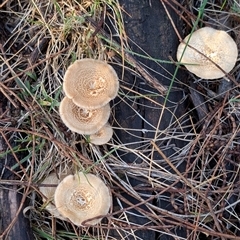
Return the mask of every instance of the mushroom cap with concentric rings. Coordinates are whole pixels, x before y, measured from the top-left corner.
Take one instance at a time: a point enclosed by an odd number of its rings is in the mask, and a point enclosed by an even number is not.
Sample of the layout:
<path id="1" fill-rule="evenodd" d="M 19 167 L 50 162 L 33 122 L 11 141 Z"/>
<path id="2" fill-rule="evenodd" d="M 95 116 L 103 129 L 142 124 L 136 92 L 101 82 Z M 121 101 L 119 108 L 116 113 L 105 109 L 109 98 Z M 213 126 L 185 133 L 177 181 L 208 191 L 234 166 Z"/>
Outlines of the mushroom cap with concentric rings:
<path id="1" fill-rule="evenodd" d="M 184 40 L 179 44 L 177 52 L 177 57 L 178 61 L 182 62 L 189 71 L 193 73 L 197 76 L 204 79 L 213 79 L 220 78 L 224 76 L 232 70 L 235 65 L 237 60 L 238 52 L 237 46 L 235 42 L 227 32 L 209 27 L 204 27 L 194 32 L 190 35 L 186 36 Z M 187 42 L 189 44 L 186 46 Z"/>
<path id="2" fill-rule="evenodd" d="M 85 59 L 77 60 L 71 65 L 68 68 L 64 76 L 63 86 L 63 90 L 68 98 L 72 99 L 75 104 L 82 108 L 95 109 L 103 106 L 116 97 L 118 92 L 119 86 L 118 76 L 112 66 L 103 61 L 86 58 Z"/>
<path id="3" fill-rule="evenodd" d="M 65 125 L 71 130 L 77 133 L 82 134 L 93 134 L 100 130 L 107 122 L 109 118 L 110 114 L 110 107 L 109 103 L 100 108 L 96 109 L 86 109 L 79 107 L 73 103 L 73 101 L 67 97 L 64 97 L 61 102 L 59 108 L 59 110 L 60 116 Z"/>
<path id="4" fill-rule="evenodd" d="M 84 174 L 83 172 L 79 172 L 74 175 L 70 175 L 64 178 L 57 188 L 55 192 L 55 196 L 54 198 L 56 206 L 61 215 L 71 220 L 75 225 L 82 226 L 84 221 L 86 221 L 86 224 L 93 225 L 97 224 L 102 220 L 103 216 L 107 214 L 112 204 L 112 200 L 109 188 L 105 184 L 100 178 L 92 174 Z M 87 220 L 98 216 L 102 216 L 92 220 L 87 221 Z"/>

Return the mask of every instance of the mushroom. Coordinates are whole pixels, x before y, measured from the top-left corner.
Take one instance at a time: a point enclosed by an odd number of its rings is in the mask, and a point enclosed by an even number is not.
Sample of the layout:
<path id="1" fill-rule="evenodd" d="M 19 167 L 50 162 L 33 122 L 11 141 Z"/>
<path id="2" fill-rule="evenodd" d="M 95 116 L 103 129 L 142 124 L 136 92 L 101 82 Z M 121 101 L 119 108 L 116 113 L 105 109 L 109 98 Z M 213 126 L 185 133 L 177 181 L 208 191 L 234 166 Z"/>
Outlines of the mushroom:
<path id="1" fill-rule="evenodd" d="M 65 125 L 71 130 L 80 134 L 93 134 L 100 130 L 107 122 L 109 118 L 110 114 L 110 106 L 111 105 L 107 104 L 100 108 L 96 109 L 86 109 L 79 107 L 73 103 L 73 101 L 67 97 L 64 97 L 60 104 L 59 109 L 60 116 Z"/>
<path id="2" fill-rule="evenodd" d="M 56 173 L 51 173 L 41 182 L 42 186 L 39 187 L 40 192 L 43 194 L 43 198 L 42 199 L 46 206 L 45 209 L 49 212 L 55 217 L 64 220 L 66 220 L 66 218 L 61 215 L 56 208 L 54 202 L 54 196 L 57 186 L 61 181 L 64 178 L 69 174 L 61 174 L 58 179 Z"/>
<path id="3" fill-rule="evenodd" d="M 113 130 L 111 126 L 108 123 L 104 125 L 99 131 L 94 134 L 90 135 L 90 142 L 96 145 L 101 145 L 105 144 L 111 139 L 113 134 Z"/>
<path id="4" fill-rule="evenodd" d="M 91 59 L 85 58 L 87 59 L 76 60 L 73 64 L 69 66 L 64 76 L 63 89 L 67 97 L 73 100 L 73 102 L 81 108 L 94 109 L 101 107 L 107 104 L 111 100 L 117 96 L 119 85 L 118 77 L 113 67 L 103 61 Z"/>
<path id="5" fill-rule="evenodd" d="M 111 196 L 110 191 L 103 181 L 98 177 L 90 173 L 86 174 L 79 172 L 79 173 L 65 177 L 56 189 L 54 198 L 57 209 L 61 215 L 71 220 L 74 224 L 82 227 L 86 220 L 86 224 L 93 225 L 97 224 L 102 220 L 103 216 L 107 214 L 112 204 L 112 200 Z M 92 218 L 96 218 L 88 221 L 87 220 Z"/>
<path id="6" fill-rule="evenodd" d="M 200 29 L 185 37 L 178 47 L 177 54 L 177 58 L 188 70 L 196 75 L 201 78 L 206 79 L 214 79 L 223 77 L 233 69 L 237 60 L 238 52 L 237 46 L 233 39 L 225 31 L 219 30 L 214 29 L 210 27 L 204 27 Z"/>

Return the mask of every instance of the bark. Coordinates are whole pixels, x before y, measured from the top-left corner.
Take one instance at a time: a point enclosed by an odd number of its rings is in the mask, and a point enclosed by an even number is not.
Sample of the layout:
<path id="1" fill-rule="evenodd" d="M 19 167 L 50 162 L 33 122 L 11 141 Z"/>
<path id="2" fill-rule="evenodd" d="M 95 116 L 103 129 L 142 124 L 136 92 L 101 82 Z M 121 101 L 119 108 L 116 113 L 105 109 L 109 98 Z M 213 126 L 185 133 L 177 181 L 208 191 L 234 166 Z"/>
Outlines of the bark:
<path id="1" fill-rule="evenodd" d="M 22 211 L 25 206 L 25 200 L 19 186 L 6 184 L 0 184 L 0 239 L 7 240 L 30 240 L 34 239 L 33 236 L 32 231 L 30 227 L 30 223 L 27 218 L 24 217 Z M 13 173 L 10 169 L 16 164 L 16 162 L 12 154 L 6 154 L 5 156 L 0 158 L 0 168 L 1 180 L 17 180 L 16 176 Z M 3 138 L 1 136 L 0 139 L 1 152 L 4 153 L 9 150 Z M 11 141 L 12 146 L 15 144 Z M 16 168 L 15 171 L 19 171 Z"/>
<path id="2" fill-rule="evenodd" d="M 123 15 L 124 22 L 127 35 L 132 41 L 128 41 L 132 51 L 144 55 L 140 48 L 152 57 L 156 59 L 169 60 L 170 55 L 174 60 L 176 51 L 179 42 L 169 19 L 160 1 L 138 0 L 120 0 L 120 3 L 127 14 Z M 140 149 L 149 150 L 152 148 L 147 149 L 140 140 L 146 138 L 154 139 L 154 128 L 151 126 L 157 127 L 161 110 L 154 101 L 163 105 L 165 96 L 151 98 L 155 101 L 144 99 L 136 100 L 138 104 L 134 104 L 134 102 L 125 99 L 126 103 L 121 101 L 116 106 L 115 116 L 120 126 L 127 129 L 146 129 L 146 132 L 134 131 L 125 131 L 119 130 L 116 132 L 118 137 L 124 143 L 139 142 L 128 146 L 134 149 Z M 166 105 L 166 109 L 163 113 L 162 119 L 158 128 L 164 130 L 171 124 L 170 119 L 176 120 L 176 117 L 181 117 L 184 113 L 186 107 L 178 102 L 183 98 L 183 91 L 175 91 L 170 93 Z M 170 86 L 171 76 L 174 72 L 175 68 L 174 64 L 161 64 L 161 66 L 153 61 L 139 57 L 135 57 L 143 64 L 151 69 L 150 74 L 159 80 L 159 83 Z M 135 86 L 131 88 L 141 94 L 146 94 L 147 90 L 159 94 L 157 90 L 151 87 L 141 79 L 137 79 L 129 73 L 125 73 L 124 77 L 124 81 L 128 87 Z M 157 234 L 152 230 L 138 230 L 133 233 L 141 239 L 173 239 L 165 234 Z M 135 209 L 127 216 L 130 221 L 139 225 L 147 225 L 150 221 L 148 218 Z M 142 162 L 134 153 L 124 153 L 119 151 L 118 153 L 128 164 Z M 170 211 L 174 209 L 168 201 L 159 200 L 155 204 Z M 130 184 L 134 187 L 142 184 L 141 180 L 130 178 Z M 129 194 L 122 195 L 133 204 L 137 204 L 139 202 Z M 173 144 L 179 147 L 185 144 L 181 141 L 177 140 L 173 138 L 169 144 Z M 175 234 L 185 237 L 185 229 L 176 229 Z M 174 151 L 171 147 L 163 152 L 168 158 Z M 162 159 L 162 157 L 156 152 L 154 152 L 152 159 Z M 177 16 L 169 9 L 172 18 L 177 24 Z M 157 144 L 160 148 L 167 143 L 160 140 Z M 185 166 L 181 165 L 177 168 L 182 172 L 185 170 Z M 143 191 L 143 193 L 150 195 L 154 193 Z M 134 239 L 134 237 L 129 237 L 126 239 Z M 142 210 L 147 210 L 144 206 Z M 146 120 L 144 122 L 141 116 Z M 164 136 L 158 136 L 159 139 Z"/>
<path id="3" fill-rule="evenodd" d="M 8 186 L 1 186 L 0 191 L 0 201 L 1 215 L 0 230 L 1 236 L 4 232 L 4 236 L 2 236 L 2 239 L 11 240 L 30 240 L 34 239 L 30 228 L 30 224 L 28 220 L 23 216 L 22 209 L 20 209 L 20 213 L 18 215 L 18 211 L 20 207 L 22 199 L 22 195 L 17 192 L 19 191 L 16 186 L 11 188 L 8 184 Z M 9 230 L 10 231 L 5 231 L 9 226 L 15 218 L 17 216 L 16 220 L 13 225 Z"/>

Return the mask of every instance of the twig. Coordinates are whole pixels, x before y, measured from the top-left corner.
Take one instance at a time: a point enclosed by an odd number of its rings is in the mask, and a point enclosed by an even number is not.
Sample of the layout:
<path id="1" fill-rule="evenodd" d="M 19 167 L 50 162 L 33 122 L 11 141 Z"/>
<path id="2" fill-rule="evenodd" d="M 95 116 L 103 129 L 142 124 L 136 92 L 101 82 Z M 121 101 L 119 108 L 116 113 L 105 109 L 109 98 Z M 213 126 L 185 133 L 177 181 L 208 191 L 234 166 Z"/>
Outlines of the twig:
<path id="1" fill-rule="evenodd" d="M 1 9 L 8 1 L 9 0 L 5 0 L 0 6 Z"/>

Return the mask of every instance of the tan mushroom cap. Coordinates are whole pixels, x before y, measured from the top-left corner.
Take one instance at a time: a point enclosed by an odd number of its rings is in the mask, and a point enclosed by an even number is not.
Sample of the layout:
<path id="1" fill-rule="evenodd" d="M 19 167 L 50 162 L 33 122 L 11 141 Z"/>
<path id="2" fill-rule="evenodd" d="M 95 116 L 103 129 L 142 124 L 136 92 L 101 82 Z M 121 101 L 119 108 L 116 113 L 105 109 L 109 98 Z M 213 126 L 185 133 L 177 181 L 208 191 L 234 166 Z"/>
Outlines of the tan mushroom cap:
<path id="1" fill-rule="evenodd" d="M 40 186 L 39 188 L 40 192 L 44 195 L 43 199 L 42 199 L 44 203 L 47 203 L 45 209 L 49 212 L 55 217 L 64 220 L 66 220 L 66 218 L 61 215 L 58 211 L 54 204 L 52 204 L 51 202 L 55 203 L 54 202 L 54 195 L 58 184 L 62 181 L 61 180 L 65 178 L 68 174 L 61 174 L 58 179 L 56 173 L 51 173 L 43 180 L 41 184 L 46 186 Z M 50 186 L 47 186 L 48 184 Z M 52 186 L 55 185 L 56 185 L 56 186 Z"/>
<path id="2" fill-rule="evenodd" d="M 76 60 L 73 64 L 69 66 L 64 76 L 63 89 L 67 97 L 72 99 L 75 104 L 83 108 L 94 109 L 101 107 L 107 104 L 111 100 L 116 97 L 119 89 L 119 84 L 118 77 L 113 67 L 103 61 L 91 59 L 85 58 L 87 59 Z"/>
<path id="3" fill-rule="evenodd" d="M 108 104 L 100 108 L 96 109 L 85 109 L 81 108 L 74 104 L 72 100 L 66 97 L 64 97 L 60 104 L 59 109 L 60 116 L 65 125 L 71 130 L 80 134 L 93 134 L 100 130 L 107 122 L 109 118 L 110 114 L 110 105 Z"/>
<path id="4" fill-rule="evenodd" d="M 113 130 L 111 126 L 108 123 L 104 125 L 99 131 L 94 134 L 90 135 L 90 142 L 96 145 L 101 145 L 105 144 L 111 139 L 113 134 Z"/>
<path id="5" fill-rule="evenodd" d="M 110 191 L 103 181 L 98 177 L 92 174 L 85 174 L 80 172 L 74 175 L 70 175 L 63 179 L 61 183 L 58 186 L 55 192 L 55 203 L 58 210 L 63 216 L 71 220 L 75 224 L 79 226 L 83 225 L 83 221 L 102 215 L 106 215 L 108 212 L 112 204 L 112 200 L 111 196 Z M 100 222 L 103 218 L 97 218 L 87 222 L 85 224 L 94 225 Z"/>
<path id="6" fill-rule="evenodd" d="M 188 70 L 196 75 L 201 78 L 206 79 L 214 79 L 223 77 L 226 74 L 220 69 L 221 67 L 227 74 L 231 71 L 235 65 L 237 60 L 238 52 L 237 46 L 231 36 L 224 31 L 214 29 L 210 27 L 203 27 L 193 33 L 191 38 L 189 34 L 178 47 L 177 54 L 177 59 L 183 63 Z M 189 38 L 190 38 L 188 45 L 184 52 L 184 49 Z M 209 61 L 210 58 L 213 62 Z"/>

